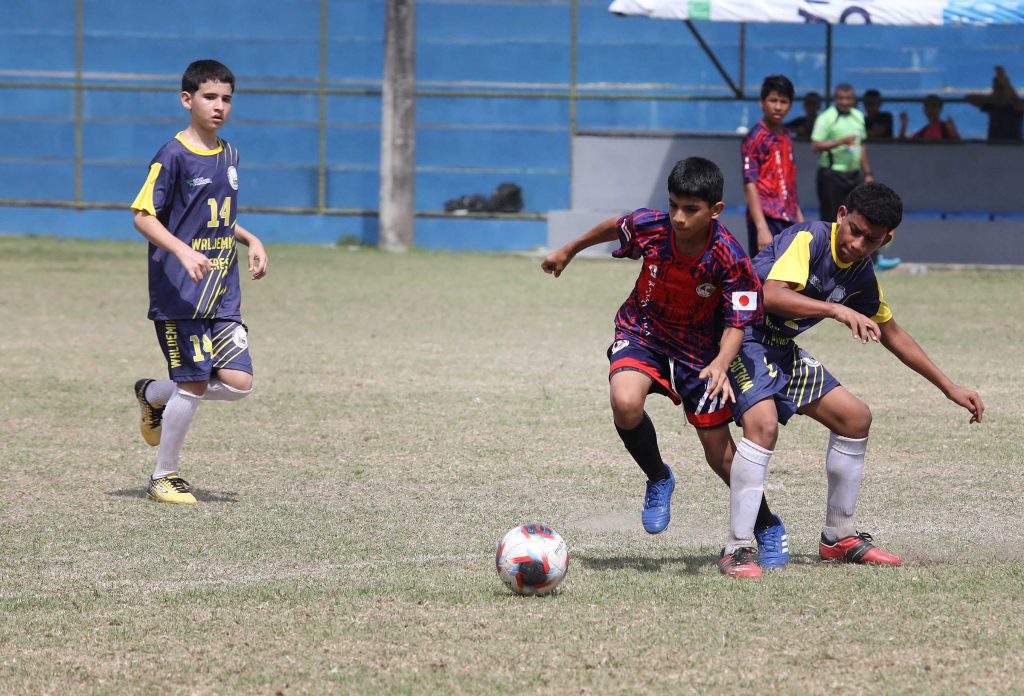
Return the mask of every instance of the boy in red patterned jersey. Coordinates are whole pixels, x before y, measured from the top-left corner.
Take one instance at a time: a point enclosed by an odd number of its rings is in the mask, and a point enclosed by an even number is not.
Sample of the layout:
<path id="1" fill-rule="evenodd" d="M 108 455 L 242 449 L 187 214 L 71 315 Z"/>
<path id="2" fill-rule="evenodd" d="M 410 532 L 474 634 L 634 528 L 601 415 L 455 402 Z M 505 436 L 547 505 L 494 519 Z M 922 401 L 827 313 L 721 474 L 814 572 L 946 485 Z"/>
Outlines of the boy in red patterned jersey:
<path id="1" fill-rule="evenodd" d="M 790 110 L 795 91 L 790 80 L 782 75 L 770 75 L 763 81 L 760 101 L 763 117 L 749 132 L 741 144 L 744 188 L 747 204 L 748 253 L 753 257 L 781 232 L 793 224 L 804 220 L 798 199 L 792 139 L 783 122 Z"/>
<path id="2" fill-rule="evenodd" d="M 726 372 L 742 341 L 744 328 L 761 317 L 761 287 L 747 254 L 718 219 L 722 210 L 723 178 L 718 166 L 706 159 L 693 157 L 677 162 L 668 179 L 668 212 L 640 209 L 622 217 L 608 219 L 545 258 L 541 269 L 558 277 L 577 253 L 593 245 L 619 240 L 621 246 L 612 256 L 643 260 L 635 288 L 616 314 L 614 340 L 607 353 L 610 363 L 610 398 L 614 422 L 624 445 L 648 478 L 642 517 L 643 527 L 651 534 L 661 533 L 670 522 L 670 500 L 676 484 L 673 472 L 662 460 L 653 423 L 643 408 L 650 391 L 668 396 L 675 404 L 683 406 L 688 421 L 694 425 L 709 465 L 728 485 L 734 446 L 728 426 L 734 397 Z M 781 519 L 771 513 L 762 496 L 759 530 L 773 529 L 770 540 L 788 559 L 788 545 Z"/>

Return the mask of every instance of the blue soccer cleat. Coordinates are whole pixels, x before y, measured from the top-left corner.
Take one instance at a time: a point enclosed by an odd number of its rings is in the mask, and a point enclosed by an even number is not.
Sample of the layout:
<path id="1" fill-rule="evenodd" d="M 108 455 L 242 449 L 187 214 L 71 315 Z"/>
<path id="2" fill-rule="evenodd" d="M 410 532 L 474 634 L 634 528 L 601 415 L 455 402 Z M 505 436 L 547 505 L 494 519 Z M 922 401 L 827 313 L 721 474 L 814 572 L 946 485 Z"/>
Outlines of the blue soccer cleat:
<path id="1" fill-rule="evenodd" d="M 754 535 L 758 546 L 758 562 L 761 567 L 767 569 L 773 569 L 780 568 L 787 564 L 790 558 L 788 536 L 782 521 L 776 514 L 770 516 L 775 521 L 772 525 L 755 531 Z"/>
<path id="2" fill-rule="evenodd" d="M 666 465 L 669 472 L 669 478 L 658 481 L 648 481 L 646 491 L 642 515 L 642 521 L 645 531 L 651 534 L 661 533 L 668 526 L 671 517 L 670 502 L 675 486 L 675 478 L 670 468 Z"/>
<path id="3" fill-rule="evenodd" d="M 877 260 L 874 265 L 880 271 L 886 271 L 895 268 L 901 264 L 902 259 L 898 257 L 887 257 L 880 253 L 879 254 Z"/>

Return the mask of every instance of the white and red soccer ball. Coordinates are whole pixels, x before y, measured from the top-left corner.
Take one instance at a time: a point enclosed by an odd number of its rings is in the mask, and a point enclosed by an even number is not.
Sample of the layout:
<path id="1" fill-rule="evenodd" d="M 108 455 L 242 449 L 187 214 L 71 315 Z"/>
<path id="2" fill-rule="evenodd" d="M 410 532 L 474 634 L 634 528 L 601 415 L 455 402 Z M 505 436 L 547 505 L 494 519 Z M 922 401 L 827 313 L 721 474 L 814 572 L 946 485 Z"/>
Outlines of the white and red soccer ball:
<path id="1" fill-rule="evenodd" d="M 555 590 L 564 578 L 568 570 L 569 556 L 567 544 L 556 531 L 542 524 L 525 524 L 509 530 L 499 543 L 496 556 L 496 567 L 499 577 L 515 593 L 523 595 L 546 595 Z"/>

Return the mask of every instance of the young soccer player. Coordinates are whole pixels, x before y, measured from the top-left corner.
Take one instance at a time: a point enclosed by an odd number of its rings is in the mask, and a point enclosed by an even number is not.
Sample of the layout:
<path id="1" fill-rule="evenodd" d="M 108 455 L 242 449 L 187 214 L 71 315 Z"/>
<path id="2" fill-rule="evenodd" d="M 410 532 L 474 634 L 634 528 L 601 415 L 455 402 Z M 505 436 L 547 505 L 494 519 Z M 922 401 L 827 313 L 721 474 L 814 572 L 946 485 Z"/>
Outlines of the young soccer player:
<path id="1" fill-rule="evenodd" d="M 748 235 L 748 253 L 753 257 L 782 231 L 796 222 L 802 222 L 804 218 L 798 200 L 796 177 L 797 171 L 793 156 L 793 143 L 784 121 L 792 106 L 794 91 L 791 81 L 783 75 L 770 75 L 762 82 L 760 102 L 764 117 L 748 132 L 741 145 L 744 189 L 747 204 L 746 218 Z"/>
<path id="2" fill-rule="evenodd" d="M 761 573 L 754 561 L 753 530 L 767 469 L 776 443 L 779 423 L 784 424 L 796 413 L 812 417 L 830 431 L 825 467 L 827 478 L 826 518 L 819 545 L 819 557 L 824 560 L 897 566 L 902 559 L 873 545 L 871 534 L 858 531 L 854 518 L 872 417 L 867 405 L 844 388 L 821 363 L 796 344 L 795 338 L 827 317 L 849 326 L 854 338 L 864 343 L 876 341 L 941 390 L 947 398 L 971 412 L 970 423 L 982 420 L 984 405 L 978 394 L 951 381 L 907 332 L 896 322 L 879 286 L 870 258 L 871 253 L 890 241 L 902 218 L 902 201 L 892 189 L 876 182 L 856 186 L 839 210 L 836 222 L 809 222 L 793 226 L 781 234 L 752 262 L 764 286 L 764 325 L 747 327 L 741 351 L 728 370 L 736 397 L 735 416 L 745 435 L 736 449 L 731 471 L 731 529 L 718 566 L 723 574 L 734 577 L 760 577 Z"/>
<path id="3" fill-rule="evenodd" d="M 149 242 L 149 318 L 155 322 L 157 338 L 167 362 L 170 380 L 140 379 L 134 387 L 141 414 L 140 432 L 148 445 L 159 446 L 157 462 L 148 485 L 148 497 L 160 502 L 196 504 L 189 483 L 178 475 L 180 454 L 187 431 L 201 400 L 235 401 L 251 394 L 253 381 L 246 326 L 241 319 L 236 241 L 248 246 L 248 269 L 253 279 L 263 278 L 267 271 L 267 253 L 259 239 L 236 222 L 238 206 L 238 151 L 216 135 L 231 113 L 235 77 L 225 65 L 211 59 L 191 63 L 182 76 L 181 103 L 190 113 L 190 125 L 161 148 L 151 162 L 148 177 L 132 205 L 135 227 Z"/>
<path id="4" fill-rule="evenodd" d="M 615 427 L 626 448 L 648 478 L 641 521 L 647 533 L 658 534 L 670 523 L 670 503 L 677 479 L 661 457 L 654 425 L 643 407 L 650 392 L 666 395 L 676 404 L 683 406 L 688 421 L 694 425 L 709 465 L 728 484 L 734 446 L 729 429 L 733 394 L 725 371 L 739 348 L 744 327 L 760 317 L 760 284 L 744 251 L 718 219 L 722 210 L 723 176 L 718 167 L 709 160 L 693 157 L 677 162 L 668 179 L 668 212 L 640 209 L 619 218 L 609 218 L 575 240 L 546 256 L 541 269 L 558 277 L 577 253 L 591 246 L 618 239 L 621 246 L 612 256 L 643 260 L 636 286 L 616 314 L 614 340 L 607 352 L 610 363 L 610 399 Z M 762 495 L 755 524 L 763 563 L 781 565 L 789 558 L 788 541 L 782 521 L 772 513 Z"/>

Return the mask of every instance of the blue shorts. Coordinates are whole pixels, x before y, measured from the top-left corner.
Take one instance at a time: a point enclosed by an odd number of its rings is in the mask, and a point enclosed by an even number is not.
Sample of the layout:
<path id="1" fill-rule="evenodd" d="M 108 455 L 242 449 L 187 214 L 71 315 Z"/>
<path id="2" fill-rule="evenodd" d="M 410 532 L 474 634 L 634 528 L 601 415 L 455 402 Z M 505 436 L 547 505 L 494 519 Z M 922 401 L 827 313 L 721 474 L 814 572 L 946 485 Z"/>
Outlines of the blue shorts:
<path id="1" fill-rule="evenodd" d="M 239 321 L 220 319 L 197 319 L 193 320 L 158 320 L 154 322 L 158 340 L 167 362 L 170 379 L 176 382 L 208 381 L 217 369 L 232 369 L 252 374 L 253 370 L 247 337 L 247 327 Z"/>
<path id="2" fill-rule="evenodd" d="M 682 405 L 688 421 L 697 428 L 715 427 L 728 422 L 732 416 L 732 409 L 718 396 L 713 399 L 707 398 L 708 380 L 699 379 L 699 371 L 636 342 L 628 337 L 618 335 L 606 353 L 610 362 L 609 379 L 617 372 L 628 370 L 641 372 L 653 381 L 652 391 L 668 396 L 677 405 Z"/>
<path id="3" fill-rule="evenodd" d="M 733 407 L 735 421 L 740 425 L 743 414 L 756 403 L 769 398 L 774 398 L 780 424 L 785 424 L 801 408 L 819 399 L 840 384 L 821 363 L 790 339 L 770 334 L 762 336 L 748 328 L 739 353 L 730 365 L 729 377 L 736 395 L 736 402 Z"/>

